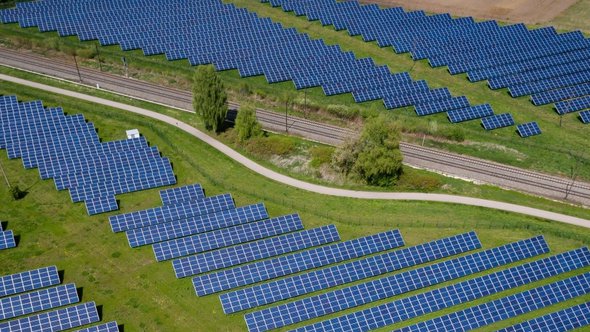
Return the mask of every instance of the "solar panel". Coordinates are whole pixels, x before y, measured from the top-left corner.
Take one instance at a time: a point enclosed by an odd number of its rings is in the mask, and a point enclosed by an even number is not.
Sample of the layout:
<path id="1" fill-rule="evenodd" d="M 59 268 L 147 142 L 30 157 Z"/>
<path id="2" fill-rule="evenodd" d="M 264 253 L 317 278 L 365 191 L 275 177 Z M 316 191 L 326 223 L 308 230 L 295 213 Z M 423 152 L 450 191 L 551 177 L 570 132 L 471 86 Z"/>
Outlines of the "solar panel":
<path id="1" fill-rule="evenodd" d="M 390 231 L 329 245 L 285 256 L 241 266 L 231 269 L 194 277 L 193 282 L 194 288 L 199 296 L 234 288 L 315 268 L 374 253 L 393 247 L 404 245 L 399 231 Z"/>
<path id="2" fill-rule="evenodd" d="M 119 329 L 116 321 L 112 321 L 107 323 L 95 326 L 90 327 L 76 331 L 77 332 L 119 332 Z"/>
<path id="3" fill-rule="evenodd" d="M 521 260 L 536 255 L 548 252 L 547 244 L 541 236 L 531 239 L 514 243 L 446 261 L 375 280 L 339 289 L 326 293 L 246 314 L 245 319 L 250 331 L 264 331 L 315 318 L 328 314 L 366 304 L 404 293 L 455 279 Z"/>
<path id="4" fill-rule="evenodd" d="M 162 261 L 211 250 L 269 237 L 281 234 L 303 229 L 303 224 L 298 214 L 292 214 L 262 221 L 232 227 L 187 237 L 154 244 L 153 249 L 157 260 Z"/>
<path id="5" fill-rule="evenodd" d="M 207 272 L 267 258 L 341 240 L 334 225 L 328 225 L 317 228 L 257 241 L 189 257 L 183 258 L 173 261 L 173 265 L 177 278 L 180 278 Z"/>
<path id="6" fill-rule="evenodd" d="M 263 203 L 259 203 L 230 210 L 222 211 L 209 214 L 196 216 L 141 228 L 133 229 L 126 232 L 130 247 L 136 247 L 155 243 L 214 230 L 251 222 L 268 218 L 268 214 Z"/>
<path id="7" fill-rule="evenodd" d="M 77 327 L 93 323 L 99 322 L 100 320 L 96 306 L 94 302 L 89 302 L 75 306 L 26 317 L 15 320 L 0 323 L 0 331 L 8 331 L 12 332 L 27 331 L 59 331 Z"/>
<path id="8" fill-rule="evenodd" d="M 586 96 L 588 97 L 584 97 L 563 101 L 559 102 L 555 104 L 555 108 L 558 114 L 562 115 L 565 114 L 582 110 L 590 108 L 590 96 Z"/>
<path id="9" fill-rule="evenodd" d="M 0 277 L 0 296 L 4 296 L 11 295 L 33 290 L 47 287 L 59 284 L 61 282 L 56 266 L 51 266 L 33 270 L 27 271 Z"/>
<path id="10" fill-rule="evenodd" d="M 376 276 L 460 253 L 482 247 L 474 231 L 463 234 L 430 242 L 412 247 L 369 257 L 363 259 L 310 272 L 238 290 L 220 295 L 220 299 L 224 312 L 227 314 L 260 306 L 332 287 Z"/>
<path id="11" fill-rule="evenodd" d="M 7 231 L 0 231 L 0 250 L 5 249 L 16 247 L 16 243 L 14 235 L 11 229 Z"/>
<path id="12" fill-rule="evenodd" d="M 485 130 L 493 130 L 499 128 L 515 125 L 514 120 L 510 113 L 504 113 L 502 114 L 495 115 L 488 117 L 482 119 L 482 125 Z"/>
<path id="13" fill-rule="evenodd" d="M 540 331 L 565 332 L 590 325 L 590 302 L 587 302 L 542 316 L 496 331 L 499 332 L 517 332 Z"/>
<path id="14" fill-rule="evenodd" d="M 447 99 L 436 100 L 425 103 L 421 103 L 415 106 L 415 111 L 417 115 L 421 116 L 434 114 L 448 111 L 458 109 L 466 108 L 470 106 L 469 102 L 466 97 L 462 96 L 460 97 L 455 97 Z"/>
<path id="15" fill-rule="evenodd" d="M 447 112 L 447 116 L 450 122 L 457 123 L 476 119 L 491 116 L 495 114 L 489 104 L 482 104 L 484 105 L 479 105 L 462 109 L 452 110 Z"/>
<path id="16" fill-rule="evenodd" d="M 107 212 L 118 210 L 118 204 L 115 195 L 108 195 L 106 196 L 99 197 L 86 201 L 85 203 L 88 215 L 94 215 L 102 213 Z"/>
<path id="17" fill-rule="evenodd" d="M 195 200 L 199 200 L 205 198 L 205 195 L 203 189 L 200 184 L 194 184 L 160 191 L 160 195 L 161 199 L 163 205 L 168 205 L 177 204 L 183 202 Z"/>
<path id="18" fill-rule="evenodd" d="M 586 273 L 528 290 L 456 312 L 396 330 L 398 332 L 425 331 L 467 331 L 491 324 L 501 320 L 510 318 L 555 304 L 572 298 L 590 293 L 590 272 Z"/>
<path id="19" fill-rule="evenodd" d="M 590 110 L 588 111 L 584 111 L 579 114 L 581 121 L 585 124 L 586 124 L 590 123 Z"/>
<path id="20" fill-rule="evenodd" d="M 235 205 L 230 194 L 221 195 L 209 197 L 199 201 L 192 201 L 179 204 L 153 208 L 144 210 L 117 215 L 109 217 L 109 219 L 113 232 L 119 232 L 176 220 L 235 208 Z"/>
<path id="21" fill-rule="evenodd" d="M 531 122 L 527 123 L 521 124 L 517 126 L 517 131 L 520 136 L 524 138 L 527 137 L 541 134 L 541 130 L 536 122 Z"/>
<path id="22" fill-rule="evenodd" d="M 351 324 L 357 329 L 367 330 L 369 326 L 374 329 L 437 311 L 452 306 L 472 301 L 476 299 L 537 281 L 548 278 L 586 266 L 590 265 L 590 252 L 587 247 L 584 247 L 493 273 L 448 286 L 387 303 L 374 307 L 296 329 L 295 331 L 352 331 Z"/>
<path id="23" fill-rule="evenodd" d="M 10 297 L 0 298 L 0 320 L 10 319 L 16 317 L 25 315 L 58 307 L 79 302 L 78 294 L 76 289 L 75 284 L 68 284 L 29 293 L 20 294 Z"/>

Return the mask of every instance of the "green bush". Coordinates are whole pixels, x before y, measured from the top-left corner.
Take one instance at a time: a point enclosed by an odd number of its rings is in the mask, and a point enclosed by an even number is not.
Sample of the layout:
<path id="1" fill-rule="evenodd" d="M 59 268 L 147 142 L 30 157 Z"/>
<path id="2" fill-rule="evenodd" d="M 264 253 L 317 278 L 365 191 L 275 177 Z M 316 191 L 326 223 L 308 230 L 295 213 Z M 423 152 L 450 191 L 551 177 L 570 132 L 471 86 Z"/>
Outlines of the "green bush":
<path id="1" fill-rule="evenodd" d="M 235 122 L 235 130 L 237 134 L 237 137 L 240 142 L 246 141 L 251 138 L 261 136 L 263 132 L 259 123 L 257 119 L 255 110 L 250 106 L 246 106 L 241 108 L 237 115 Z"/>
<path id="2" fill-rule="evenodd" d="M 86 48 L 82 49 L 78 49 L 76 52 L 77 55 L 82 58 L 88 59 L 92 59 L 96 57 L 97 55 L 97 53 L 95 49 L 93 48 Z"/>
<path id="3" fill-rule="evenodd" d="M 310 149 L 310 153 L 312 158 L 310 164 L 312 167 L 317 168 L 324 164 L 328 164 L 331 162 L 333 154 L 335 149 L 333 147 L 325 146 L 315 146 Z"/>
<path id="4" fill-rule="evenodd" d="M 458 127 L 455 127 L 449 131 L 445 136 L 448 139 L 458 142 L 463 142 L 465 139 L 465 133 L 463 129 Z"/>
<path id="5" fill-rule="evenodd" d="M 411 190 L 426 191 L 433 191 L 439 189 L 441 186 L 441 182 L 437 177 L 430 175 L 426 174 L 422 174 L 415 171 L 403 172 L 397 184 L 398 188 L 403 188 Z"/>
<path id="6" fill-rule="evenodd" d="M 326 107 L 327 112 L 340 118 L 347 119 L 349 120 L 354 119 L 360 115 L 360 113 L 358 109 L 349 107 L 345 105 L 337 105 L 331 104 Z"/>
<path id="7" fill-rule="evenodd" d="M 273 155 L 285 156 L 290 154 L 294 151 L 296 147 L 294 142 L 287 137 L 279 136 L 271 136 L 269 137 L 256 137 L 249 140 L 246 144 L 246 149 L 251 153 L 258 156 L 265 157 L 269 157 Z"/>

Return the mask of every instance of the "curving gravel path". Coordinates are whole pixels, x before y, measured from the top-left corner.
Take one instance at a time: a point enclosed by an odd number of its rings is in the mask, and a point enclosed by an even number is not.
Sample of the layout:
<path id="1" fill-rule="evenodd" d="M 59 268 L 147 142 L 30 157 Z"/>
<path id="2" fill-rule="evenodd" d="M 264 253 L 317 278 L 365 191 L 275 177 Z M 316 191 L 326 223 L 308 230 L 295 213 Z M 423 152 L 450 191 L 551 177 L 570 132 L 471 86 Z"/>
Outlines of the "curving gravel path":
<path id="1" fill-rule="evenodd" d="M 289 177 L 266 168 L 245 157 L 237 152 L 197 129 L 172 117 L 144 109 L 84 94 L 58 88 L 22 79 L 0 74 L 0 80 L 7 81 L 42 90 L 120 109 L 152 118 L 175 126 L 203 141 L 234 160 L 253 171 L 275 181 L 303 190 L 326 195 L 364 199 L 405 200 L 427 201 L 460 204 L 494 209 L 523 214 L 539 218 L 590 228 L 590 220 L 519 205 L 469 197 L 443 194 L 359 191 L 333 188 L 309 183 Z"/>

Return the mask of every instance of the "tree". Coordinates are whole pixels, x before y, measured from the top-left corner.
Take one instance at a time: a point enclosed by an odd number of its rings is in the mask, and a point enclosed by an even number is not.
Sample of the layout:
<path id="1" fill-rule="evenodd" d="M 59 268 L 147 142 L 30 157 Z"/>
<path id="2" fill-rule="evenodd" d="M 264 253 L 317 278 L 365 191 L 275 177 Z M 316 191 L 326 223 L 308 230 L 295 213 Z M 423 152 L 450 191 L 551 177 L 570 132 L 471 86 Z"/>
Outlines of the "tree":
<path id="1" fill-rule="evenodd" d="M 10 188 L 11 195 L 12 195 L 14 200 L 19 200 L 23 198 L 27 195 L 27 191 L 24 191 L 20 189 L 18 185 L 17 185 Z"/>
<path id="2" fill-rule="evenodd" d="M 389 186 L 394 184 L 401 174 L 403 157 L 399 149 L 400 131 L 399 125 L 383 115 L 368 121 L 359 137 L 346 143 L 338 149 L 333 158 L 333 165 L 346 175 L 351 174 L 365 181 L 367 184 L 381 186 Z"/>
<path id="3" fill-rule="evenodd" d="M 246 106 L 239 111 L 236 118 L 235 123 L 235 129 L 237 133 L 238 141 L 243 142 L 253 137 L 257 137 L 262 135 L 262 130 L 260 125 L 256 117 L 256 113 L 252 107 Z"/>
<path id="4" fill-rule="evenodd" d="M 223 83 L 212 66 L 198 66 L 195 72 L 193 83 L 193 107 L 196 113 L 201 116 L 207 130 L 212 130 L 217 133 L 221 130 L 227 114 L 227 98 Z"/>

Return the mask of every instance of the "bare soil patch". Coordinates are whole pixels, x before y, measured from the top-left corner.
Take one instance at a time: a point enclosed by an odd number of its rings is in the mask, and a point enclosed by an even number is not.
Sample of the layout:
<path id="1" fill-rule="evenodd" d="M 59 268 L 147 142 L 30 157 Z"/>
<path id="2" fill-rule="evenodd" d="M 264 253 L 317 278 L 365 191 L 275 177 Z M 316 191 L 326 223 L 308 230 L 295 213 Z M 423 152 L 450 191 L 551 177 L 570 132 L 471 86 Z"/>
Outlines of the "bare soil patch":
<path id="1" fill-rule="evenodd" d="M 439 0 L 360 0 L 364 3 L 375 3 L 382 6 L 393 7 L 399 6 L 409 10 L 422 10 L 433 13 L 449 13 L 456 16 L 471 16 L 482 19 L 493 19 L 510 22 L 521 22 L 531 24 L 542 24 L 550 21 L 574 4 L 579 0 L 447 0 L 443 1 Z"/>

